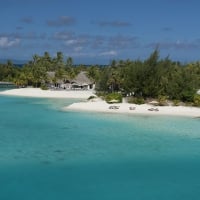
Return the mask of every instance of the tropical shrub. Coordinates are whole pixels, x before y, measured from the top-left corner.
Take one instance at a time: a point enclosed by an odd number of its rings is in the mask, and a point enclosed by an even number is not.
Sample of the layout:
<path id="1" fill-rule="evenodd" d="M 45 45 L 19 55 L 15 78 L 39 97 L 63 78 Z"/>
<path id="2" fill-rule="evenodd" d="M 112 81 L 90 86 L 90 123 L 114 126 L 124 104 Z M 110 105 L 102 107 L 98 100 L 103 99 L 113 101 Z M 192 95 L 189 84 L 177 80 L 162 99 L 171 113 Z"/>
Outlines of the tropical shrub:
<path id="1" fill-rule="evenodd" d="M 194 101 L 194 106 L 196 106 L 200 107 L 200 95 L 196 94 L 195 96 L 194 94 L 193 103 Z"/>
<path id="2" fill-rule="evenodd" d="M 187 90 L 182 92 L 182 96 L 181 100 L 184 102 L 193 102 L 194 97 L 195 93 L 195 91 L 193 90 Z"/>
<path id="3" fill-rule="evenodd" d="M 173 105 L 175 106 L 179 106 L 180 102 L 180 100 L 173 100 Z"/>
<path id="4" fill-rule="evenodd" d="M 111 94 L 107 94 L 105 97 L 106 102 L 109 103 L 116 103 L 114 102 L 118 103 L 121 103 L 122 101 L 122 94 L 120 93 L 109 93 Z"/>
<path id="5" fill-rule="evenodd" d="M 167 96 L 160 95 L 158 98 L 159 106 L 166 106 L 167 104 Z"/>
<path id="6" fill-rule="evenodd" d="M 48 87 L 44 84 L 42 84 L 40 88 L 43 90 L 48 90 Z"/>
<path id="7" fill-rule="evenodd" d="M 128 103 L 132 103 L 140 105 L 140 104 L 144 104 L 145 102 L 145 100 L 141 97 L 133 97 L 128 99 Z"/>

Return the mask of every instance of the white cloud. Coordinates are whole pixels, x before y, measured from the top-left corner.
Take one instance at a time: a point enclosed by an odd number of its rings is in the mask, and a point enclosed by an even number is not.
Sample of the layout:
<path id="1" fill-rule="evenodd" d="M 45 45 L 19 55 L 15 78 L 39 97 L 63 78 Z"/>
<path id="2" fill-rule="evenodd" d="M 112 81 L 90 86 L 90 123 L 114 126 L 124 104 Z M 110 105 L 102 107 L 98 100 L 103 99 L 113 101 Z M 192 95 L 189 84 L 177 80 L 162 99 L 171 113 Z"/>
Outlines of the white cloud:
<path id="1" fill-rule="evenodd" d="M 87 40 L 83 38 L 73 38 L 75 39 L 70 39 L 64 42 L 64 43 L 66 46 L 79 47 L 83 45 L 86 46 L 87 44 Z"/>
<path id="2" fill-rule="evenodd" d="M 112 50 L 111 51 L 103 52 L 98 55 L 102 56 L 113 56 L 117 55 L 117 52 Z"/>
<path id="3" fill-rule="evenodd" d="M 11 40 L 10 41 L 8 37 L 0 37 L 0 47 L 2 48 L 6 48 L 15 46 L 19 44 L 20 43 L 20 39 L 16 39 L 18 38 Z"/>
<path id="4" fill-rule="evenodd" d="M 76 44 L 79 42 L 76 40 L 70 39 L 72 40 L 68 40 L 64 43 L 67 45 L 71 45 Z"/>
<path id="5" fill-rule="evenodd" d="M 63 31 L 61 32 L 56 32 L 53 37 L 53 39 L 60 40 L 69 40 L 74 38 L 74 33 L 69 31 Z"/>

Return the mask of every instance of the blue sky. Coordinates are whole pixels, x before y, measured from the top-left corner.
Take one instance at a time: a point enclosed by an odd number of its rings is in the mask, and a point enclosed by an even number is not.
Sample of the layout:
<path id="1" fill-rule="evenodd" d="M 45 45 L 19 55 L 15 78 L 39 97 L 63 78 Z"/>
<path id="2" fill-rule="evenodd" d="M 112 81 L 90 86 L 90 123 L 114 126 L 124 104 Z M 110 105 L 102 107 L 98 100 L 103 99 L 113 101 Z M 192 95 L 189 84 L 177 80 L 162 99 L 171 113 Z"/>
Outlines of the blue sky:
<path id="1" fill-rule="evenodd" d="M 182 62 L 187 62 L 200 60 L 200 1 L 198 0 L 1 0 L 0 5 L 1 9 L 0 14 L 0 59 L 30 60 L 34 54 L 42 55 L 45 51 L 49 52 L 51 56 L 55 56 L 57 51 L 62 51 L 64 56 L 73 58 L 74 63 L 81 64 L 107 64 L 113 59 L 119 60 L 122 59 L 146 59 L 155 48 L 159 47 L 161 59 L 168 56 L 173 60 L 178 60 Z"/>

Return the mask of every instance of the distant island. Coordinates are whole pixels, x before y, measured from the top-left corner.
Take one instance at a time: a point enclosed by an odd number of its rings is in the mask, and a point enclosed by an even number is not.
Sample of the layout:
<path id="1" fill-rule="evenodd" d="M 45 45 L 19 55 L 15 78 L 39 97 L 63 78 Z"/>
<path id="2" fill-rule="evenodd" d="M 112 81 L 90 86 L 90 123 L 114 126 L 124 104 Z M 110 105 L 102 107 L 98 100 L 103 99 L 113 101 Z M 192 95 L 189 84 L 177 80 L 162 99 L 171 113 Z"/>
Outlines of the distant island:
<path id="1" fill-rule="evenodd" d="M 44 54 L 40 56 L 36 54 L 32 57 L 32 59 L 21 66 L 15 65 L 10 59 L 5 63 L 0 64 L 0 82 L 12 82 L 18 87 L 30 87 L 41 88 L 45 90 L 52 88 L 65 90 L 70 89 L 76 89 L 88 90 L 95 85 L 95 90 L 97 95 L 102 97 L 107 101 L 115 100 L 120 103 L 125 96 L 128 103 L 141 104 L 156 100 L 160 106 L 167 105 L 168 102 L 173 102 L 174 105 L 181 105 L 200 106 L 200 62 L 192 62 L 184 64 L 178 61 L 172 61 L 169 57 L 163 58 L 159 58 L 159 50 L 155 49 L 146 60 L 112 60 L 109 64 L 104 66 L 100 65 L 74 65 L 72 57 L 69 57 L 65 60 L 62 52 L 57 52 L 56 57 L 51 57 L 48 52 L 44 52 Z M 85 88 L 83 82 L 80 84 L 73 82 L 78 75 L 83 72 L 90 81 L 85 84 Z M 71 84 L 72 88 L 66 88 L 67 84 Z"/>

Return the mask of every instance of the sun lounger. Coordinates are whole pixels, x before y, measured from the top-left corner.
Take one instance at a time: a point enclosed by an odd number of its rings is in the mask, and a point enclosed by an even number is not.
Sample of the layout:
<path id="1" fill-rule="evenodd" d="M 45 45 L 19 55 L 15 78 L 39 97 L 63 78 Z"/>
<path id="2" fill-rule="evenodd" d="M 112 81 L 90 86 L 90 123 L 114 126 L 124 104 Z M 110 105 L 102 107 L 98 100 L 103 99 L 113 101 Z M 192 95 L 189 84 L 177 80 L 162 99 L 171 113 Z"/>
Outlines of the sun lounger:
<path id="1" fill-rule="evenodd" d="M 129 107 L 129 110 L 135 110 L 137 108 L 135 107 Z"/>
<path id="2" fill-rule="evenodd" d="M 120 106 L 109 106 L 109 109 L 119 109 Z"/>
<path id="3" fill-rule="evenodd" d="M 148 109 L 148 111 L 159 111 L 159 109 L 157 108 L 152 108 Z"/>

